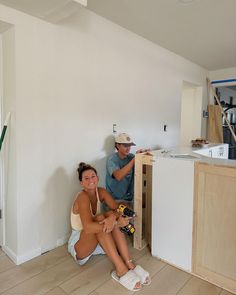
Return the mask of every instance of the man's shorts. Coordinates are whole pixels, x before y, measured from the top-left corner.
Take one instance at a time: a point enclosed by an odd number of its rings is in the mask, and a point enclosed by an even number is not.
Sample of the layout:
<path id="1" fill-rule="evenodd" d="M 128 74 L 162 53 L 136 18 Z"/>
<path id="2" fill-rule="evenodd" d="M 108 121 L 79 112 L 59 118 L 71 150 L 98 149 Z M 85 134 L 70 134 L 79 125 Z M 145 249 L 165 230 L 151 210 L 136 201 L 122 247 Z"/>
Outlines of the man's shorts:
<path id="1" fill-rule="evenodd" d="M 94 251 L 88 256 L 82 259 L 77 259 L 76 254 L 75 248 L 74 247 L 75 245 L 78 241 L 80 237 L 80 231 L 72 230 L 72 232 L 68 242 L 68 251 L 79 265 L 84 265 L 89 259 L 92 255 L 106 254 L 100 245 L 101 244 L 98 244 Z"/>

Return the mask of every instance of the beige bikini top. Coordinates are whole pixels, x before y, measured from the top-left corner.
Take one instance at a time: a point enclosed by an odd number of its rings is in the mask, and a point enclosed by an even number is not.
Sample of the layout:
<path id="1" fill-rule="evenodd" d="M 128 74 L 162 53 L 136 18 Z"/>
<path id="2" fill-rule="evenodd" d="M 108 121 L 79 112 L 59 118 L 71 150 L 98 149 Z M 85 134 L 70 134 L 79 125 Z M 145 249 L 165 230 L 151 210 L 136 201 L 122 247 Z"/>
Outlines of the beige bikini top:
<path id="1" fill-rule="evenodd" d="M 71 212 L 71 226 L 73 230 L 81 231 L 83 228 L 82 222 L 81 221 L 80 214 L 74 214 L 73 211 L 73 207 L 72 205 Z M 90 204 L 90 209 L 93 216 L 100 214 L 101 208 L 101 204 L 98 193 L 98 191 L 96 188 L 97 205 L 97 207 L 96 214 L 94 215 L 92 210 L 91 203 Z"/>

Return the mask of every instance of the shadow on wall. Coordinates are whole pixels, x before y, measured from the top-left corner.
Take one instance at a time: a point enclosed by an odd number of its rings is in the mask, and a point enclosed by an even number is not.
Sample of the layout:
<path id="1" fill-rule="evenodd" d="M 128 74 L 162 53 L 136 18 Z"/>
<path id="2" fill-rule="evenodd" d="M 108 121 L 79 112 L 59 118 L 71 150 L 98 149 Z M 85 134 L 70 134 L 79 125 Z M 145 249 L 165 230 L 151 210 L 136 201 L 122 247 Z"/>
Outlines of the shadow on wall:
<path id="1" fill-rule="evenodd" d="M 98 159 L 96 159 L 92 162 L 90 164 L 95 167 L 98 173 L 99 179 L 99 186 L 105 187 L 106 166 L 107 159 L 115 150 L 115 140 L 113 135 L 110 135 L 105 138 L 105 139 L 102 151 L 103 151 L 105 155 L 106 156 Z"/>
<path id="2" fill-rule="evenodd" d="M 106 157 L 107 157 L 114 152 L 115 148 L 115 137 L 113 135 L 109 135 L 108 138 L 107 136 L 104 142 L 103 150 L 105 153 Z"/>
<path id="3" fill-rule="evenodd" d="M 77 171 L 72 171 L 72 175 L 68 175 L 63 167 L 58 167 L 48 180 L 45 189 L 45 197 L 41 211 L 41 246 L 42 252 L 44 252 L 54 248 L 66 242 L 71 231 L 70 222 L 70 212 L 73 200 L 77 193 L 81 189 L 77 174 Z M 96 168 L 99 176 L 99 186 L 105 186 L 106 165 L 107 157 L 114 152 L 114 136 L 110 135 L 105 140 L 103 150 L 106 156 L 93 161 L 90 164 Z"/>
<path id="4" fill-rule="evenodd" d="M 49 179 L 46 185 L 45 192 L 45 197 L 44 201 L 42 205 L 41 228 L 41 244 L 42 252 L 52 249 L 59 245 L 64 243 L 71 230 L 70 225 L 70 217 L 71 195 L 68 195 L 71 190 L 71 182 L 69 177 L 63 167 L 58 167 Z"/>

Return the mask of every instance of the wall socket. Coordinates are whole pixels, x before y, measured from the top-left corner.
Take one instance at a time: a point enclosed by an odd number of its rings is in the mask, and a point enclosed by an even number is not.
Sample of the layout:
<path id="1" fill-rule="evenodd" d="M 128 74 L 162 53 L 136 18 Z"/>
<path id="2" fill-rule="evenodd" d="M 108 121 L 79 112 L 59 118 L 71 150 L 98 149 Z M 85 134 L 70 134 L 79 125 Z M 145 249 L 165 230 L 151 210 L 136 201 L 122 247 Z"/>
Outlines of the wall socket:
<path id="1" fill-rule="evenodd" d="M 112 129 L 113 134 L 116 134 L 117 132 L 116 128 L 117 126 L 118 125 L 114 123 Z"/>
<path id="2" fill-rule="evenodd" d="M 167 127 L 168 127 L 165 123 L 163 127 L 164 132 L 167 132 Z"/>

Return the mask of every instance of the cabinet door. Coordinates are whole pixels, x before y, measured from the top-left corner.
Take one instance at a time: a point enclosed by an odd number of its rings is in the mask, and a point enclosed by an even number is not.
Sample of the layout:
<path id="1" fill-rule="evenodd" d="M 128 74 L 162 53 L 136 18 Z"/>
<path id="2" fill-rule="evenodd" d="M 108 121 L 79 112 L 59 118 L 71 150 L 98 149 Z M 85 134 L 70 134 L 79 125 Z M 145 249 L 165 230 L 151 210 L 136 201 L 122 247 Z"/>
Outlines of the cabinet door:
<path id="1" fill-rule="evenodd" d="M 195 163 L 195 191 L 194 214 L 193 256 L 193 272 L 218 285 L 228 289 L 235 293 L 236 291 L 236 167 L 215 166 L 201 163 Z"/>

